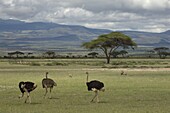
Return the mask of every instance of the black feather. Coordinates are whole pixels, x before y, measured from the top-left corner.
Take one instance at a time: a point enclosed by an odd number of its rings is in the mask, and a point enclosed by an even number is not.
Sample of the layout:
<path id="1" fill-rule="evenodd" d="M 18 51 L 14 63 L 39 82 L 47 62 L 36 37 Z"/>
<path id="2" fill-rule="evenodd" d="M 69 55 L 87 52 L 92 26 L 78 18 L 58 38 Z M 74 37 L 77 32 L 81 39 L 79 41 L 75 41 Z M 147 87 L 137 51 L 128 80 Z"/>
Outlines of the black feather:
<path id="1" fill-rule="evenodd" d="M 23 82 L 23 81 L 19 83 L 19 88 L 22 93 L 26 92 L 27 89 L 27 92 L 30 92 L 34 90 L 37 86 L 36 87 L 35 83 L 31 82 Z"/>
<path id="2" fill-rule="evenodd" d="M 88 91 L 92 91 L 93 88 L 98 89 L 96 90 L 101 90 L 104 86 L 105 85 L 101 82 L 96 80 L 92 80 L 94 81 L 86 82 L 86 83 L 88 90 Z"/>

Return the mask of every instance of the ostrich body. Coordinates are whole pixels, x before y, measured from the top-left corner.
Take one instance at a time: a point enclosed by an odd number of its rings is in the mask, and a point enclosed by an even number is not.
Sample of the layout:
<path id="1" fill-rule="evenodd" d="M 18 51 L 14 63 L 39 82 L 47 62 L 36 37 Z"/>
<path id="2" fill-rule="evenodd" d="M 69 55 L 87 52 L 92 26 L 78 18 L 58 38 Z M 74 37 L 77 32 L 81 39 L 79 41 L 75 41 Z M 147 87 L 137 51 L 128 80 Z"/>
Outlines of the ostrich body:
<path id="1" fill-rule="evenodd" d="M 121 73 L 121 75 L 127 75 L 127 73 L 122 70 Z"/>
<path id="2" fill-rule="evenodd" d="M 51 97 L 51 92 L 53 88 L 53 86 L 57 86 L 57 85 L 52 79 L 48 78 L 48 72 L 46 72 L 46 79 L 45 77 L 42 81 L 42 87 L 45 88 L 46 91 L 44 95 L 45 98 L 48 92 L 48 87 L 50 90 L 50 99 Z"/>
<path id="3" fill-rule="evenodd" d="M 19 83 L 19 88 L 22 94 L 18 97 L 21 98 L 23 97 L 25 92 L 27 93 L 27 98 L 25 100 L 25 104 L 29 98 L 29 103 L 31 103 L 31 101 L 30 92 L 34 90 L 37 86 L 35 83 L 27 81 L 28 82 L 23 82 L 23 81 Z"/>
<path id="4" fill-rule="evenodd" d="M 92 80 L 94 81 L 86 82 L 87 88 L 88 86 L 88 91 L 93 91 L 95 89 L 96 90 L 100 90 L 104 88 L 104 84 L 101 82 L 97 80 Z"/>
<path id="5" fill-rule="evenodd" d="M 95 92 L 95 96 L 92 98 L 91 102 L 93 102 L 95 98 L 97 98 L 97 102 L 99 102 L 99 100 L 98 95 L 99 91 L 103 91 L 104 92 L 105 91 L 104 87 L 104 83 L 97 80 L 93 80 L 89 82 L 88 81 L 88 77 L 89 73 L 87 72 L 86 71 L 87 76 L 87 80 L 86 83 L 88 91 L 94 91 Z"/>

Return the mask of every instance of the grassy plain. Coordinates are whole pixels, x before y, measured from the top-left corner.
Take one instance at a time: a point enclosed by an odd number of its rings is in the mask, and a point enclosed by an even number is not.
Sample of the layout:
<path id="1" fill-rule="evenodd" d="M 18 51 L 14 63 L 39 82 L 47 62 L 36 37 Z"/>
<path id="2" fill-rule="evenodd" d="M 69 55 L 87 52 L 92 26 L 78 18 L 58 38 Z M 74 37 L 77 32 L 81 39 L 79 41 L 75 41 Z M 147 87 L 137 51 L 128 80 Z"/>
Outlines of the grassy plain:
<path id="1" fill-rule="evenodd" d="M 170 113 L 170 68 L 168 68 L 170 65 L 170 59 L 148 59 L 150 60 L 142 59 L 131 59 L 125 60 L 121 59 L 117 60 L 112 60 L 112 63 L 109 65 L 105 65 L 105 59 L 41 59 L 37 59 L 31 60 L 28 59 L 24 60 L 1 60 L 0 63 L 0 113 Z M 99 96 L 100 102 L 98 103 L 91 103 L 90 101 L 95 94 L 92 92 L 88 92 L 85 84 L 86 80 L 86 76 L 85 73 L 87 70 L 90 74 L 89 80 L 97 79 L 105 83 L 106 92 L 100 92 Z M 19 92 L 18 83 L 21 81 L 31 81 L 35 82 L 39 86 L 31 93 L 32 103 L 30 104 L 24 104 L 24 98 L 18 99 Z M 54 87 L 52 94 L 52 99 L 43 99 L 44 90 L 41 85 L 41 81 L 44 76 L 46 71 L 50 72 L 49 73 L 49 77 L 54 79 L 57 83 L 57 87 Z M 119 72 L 122 70 L 126 71 L 128 75 L 121 76 Z M 125 69 L 125 63 L 128 63 L 126 67 L 129 66 Z M 68 76 L 71 74 L 72 78 Z"/>

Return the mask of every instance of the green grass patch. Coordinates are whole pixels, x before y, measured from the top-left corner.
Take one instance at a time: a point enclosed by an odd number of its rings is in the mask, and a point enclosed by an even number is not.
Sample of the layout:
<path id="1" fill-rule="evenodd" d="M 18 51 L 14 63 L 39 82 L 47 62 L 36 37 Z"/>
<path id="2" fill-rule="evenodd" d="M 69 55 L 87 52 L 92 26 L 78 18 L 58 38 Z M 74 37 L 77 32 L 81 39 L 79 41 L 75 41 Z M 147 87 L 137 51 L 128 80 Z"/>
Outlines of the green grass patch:
<path id="1" fill-rule="evenodd" d="M 43 65 L 50 62 L 54 62 L 54 60 L 38 60 L 36 61 L 30 61 L 32 62 L 44 64 L 40 66 L 36 66 L 13 64 L 9 64 L 8 61 L 4 62 L 0 62 L 0 101 L 0 113 L 170 113 L 170 108 L 170 71 L 168 70 L 164 71 L 160 70 L 148 70 L 144 69 L 136 70 L 132 68 L 126 68 L 127 76 L 120 76 L 120 69 L 105 69 L 100 66 L 92 65 L 80 65 L 80 63 L 74 64 L 70 63 L 77 61 L 65 60 L 59 62 L 64 63 L 69 63 L 69 65 L 55 65 L 53 66 Z M 100 92 L 99 95 L 100 103 L 91 103 L 90 101 L 95 93 L 87 91 L 87 88 L 85 84 L 86 80 L 86 71 L 90 72 L 89 73 L 89 79 L 92 80 L 96 79 L 101 81 L 105 83 L 106 92 Z M 21 99 L 18 99 L 18 95 L 21 95 L 17 84 L 21 81 L 31 81 L 35 82 L 39 86 L 31 93 L 32 103 L 30 104 L 25 104 L 24 101 L 25 97 Z M 45 76 L 45 71 L 49 71 L 49 77 L 56 81 L 58 87 L 54 87 L 52 94 L 52 99 L 44 99 L 43 96 L 46 91 L 42 88 L 41 81 Z M 141 66 L 133 64 L 127 66 Z M 99 64 L 103 62 L 103 60 L 99 60 Z M 90 63 L 97 63 L 97 61 L 93 61 Z M 158 66 L 162 63 L 154 65 Z M 71 74 L 72 78 L 68 76 Z M 91 62 L 88 59 L 87 62 Z"/>

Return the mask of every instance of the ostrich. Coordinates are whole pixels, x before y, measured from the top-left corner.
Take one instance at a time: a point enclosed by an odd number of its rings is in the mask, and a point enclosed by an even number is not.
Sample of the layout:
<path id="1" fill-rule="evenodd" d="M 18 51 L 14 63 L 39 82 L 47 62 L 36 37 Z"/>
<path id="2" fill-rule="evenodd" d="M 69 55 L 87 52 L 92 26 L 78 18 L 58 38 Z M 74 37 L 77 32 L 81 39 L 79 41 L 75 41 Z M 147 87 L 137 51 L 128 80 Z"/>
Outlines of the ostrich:
<path id="1" fill-rule="evenodd" d="M 48 91 L 48 88 L 50 88 L 50 99 L 51 97 L 51 93 L 53 86 L 57 86 L 57 85 L 52 79 L 48 78 L 48 72 L 46 72 L 46 79 L 45 77 L 42 81 L 42 87 L 45 88 L 46 92 L 45 92 L 44 96 L 45 98 Z"/>
<path id="2" fill-rule="evenodd" d="M 88 77 L 89 73 L 87 72 L 86 71 L 87 77 L 87 79 L 86 84 L 89 92 L 90 91 L 94 91 L 95 92 L 95 96 L 92 98 L 91 102 L 93 102 L 95 98 L 97 98 L 97 102 L 99 102 L 99 100 L 98 95 L 99 91 L 103 91 L 104 92 L 105 91 L 104 87 L 104 83 L 101 82 L 97 80 L 95 80 L 88 82 Z"/>
<path id="3" fill-rule="evenodd" d="M 35 83 L 27 81 L 28 82 L 24 82 L 22 80 L 19 84 L 19 88 L 22 94 L 18 97 L 21 98 L 23 97 L 25 92 L 27 93 L 27 98 L 25 100 L 25 104 L 29 98 L 29 103 L 31 103 L 30 92 L 34 90 L 37 86 Z"/>
<path id="4" fill-rule="evenodd" d="M 121 73 L 121 75 L 127 75 L 127 73 L 122 70 Z"/>

